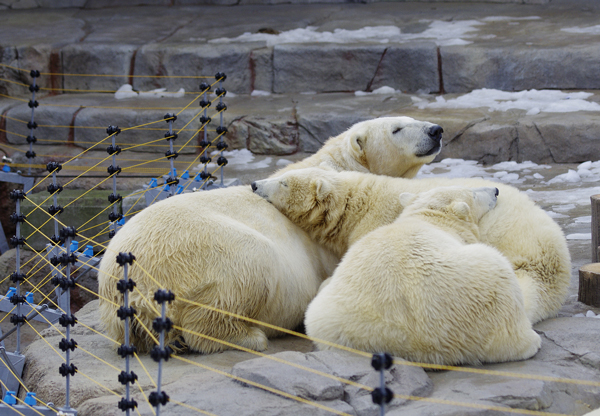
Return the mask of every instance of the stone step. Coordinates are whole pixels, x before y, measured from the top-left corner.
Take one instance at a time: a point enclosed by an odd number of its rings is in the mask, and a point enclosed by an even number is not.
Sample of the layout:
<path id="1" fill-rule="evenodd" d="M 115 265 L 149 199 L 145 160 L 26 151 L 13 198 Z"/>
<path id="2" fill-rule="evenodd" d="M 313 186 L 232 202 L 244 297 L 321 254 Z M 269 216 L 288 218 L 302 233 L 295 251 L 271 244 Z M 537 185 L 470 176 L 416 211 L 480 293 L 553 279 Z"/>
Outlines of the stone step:
<path id="1" fill-rule="evenodd" d="M 584 103 L 593 111 L 557 112 L 535 111 L 514 108 L 507 111 L 492 111 L 489 107 L 449 108 L 460 95 L 447 93 L 444 97 L 429 95 L 411 95 L 392 92 L 357 96 L 352 93 L 304 94 L 276 94 L 265 96 L 225 96 L 227 110 L 223 112 L 223 125 L 229 130 L 224 137 L 230 149 L 248 149 L 256 155 L 291 155 L 299 152 L 315 153 L 328 138 L 339 134 L 356 122 L 383 116 L 407 116 L 440 124 L 444 129 L 444 146 L 439 158 L 449 157 L 476 160 L 483 163 L 495 163 L 503 161 L 532 161 L 538 163 L 573 163 L 600 159 L 599 137 L 596 132 L 600 130 L 600 96 L 597 92 L 586 100 L 576 99 L 577 94 L 565 94 L 557 103 L 562 105 Z M 181 112 L 173 128 L 180 133 L 173 148 L 183 155 L 196 155 L 200 149 L 198 141 L 204 137 L 198 118 L 201 112 L 197 100 L 183 110 L 195 97 L 150 99 L 133 98 L 117 100 L 110 94 L 65 94 L 39 99 L 40 105 L 35 112 L 35 121 L 39 126 L 34 133 L 38 140 L 33 147 L 37 155 L 33 163 L 44 164 L 57 155 L 72 156 L 99 143 L 107 137 L 106 130 L 107 125 L 117 125 L 123 130 L 115 140 L 125 151 L 118 157 L 141 161 L 161 158 L 170 145 L 163 139 L 168 127 L 163 118 L 166 112 Z M 0 139 L 9 142 L 3 148 L 11 154 L 18 151 L 15 162 L 26 163 L 23 153 L 27 150 L 26 138 L 29 133 L 26 124 L 32 112 L 26 103 L 0 98 L 0 113 L 4 115 L 5 127 L 0 126 Z M 214 119 L 207 127 L 207 138 L 213 142 L 217 137 L 216 129 L 220 123 L 220 117 L 212 105 L 207 114 Z M 102 153 L 110 143 L 106 141 L 94 149 Z M 107 156 L 97 155 L 99 160 Z"/>
<path id="2" fill-rule="evenodd" d="M 146 91 L 161 87 L 173 92 L 183 88 L 188 92 L 198 91 L 201 76 L 213 77 L 220 70 L 227 74 L 226 87 L 231 93 L 246 94 L 258 90 L 276 93 L 372 91 L 385 85 L 404 92 L 455 93 L 481 88 L 494 88 L 508 91 L 532 89 L 600 89 L 600 29 L 597 24 L 598 2 L 579 0 L 572 2 L 558 0 L 545 4 L 512 5 L 508 4 L 383 2 L 364 4 L 314 4 L 309 7 L 300 4 L 221 6 L 125 7 L 96 9 L 61 9 L 5 10 L 0 18 L 0 37 L 3 41 L 0 63 L 11 67 L 0 67 L 0 77 L 13 82 L 0 83 L 0 94 L 23 95 L 27 88 L 14 83 L 30 84 L 29 69 L 36 69 L 52 75 L 43 75 L 38 81 L 42 87 L 56 90 L 112 91 L 129 82 L 136 90 Z M 74 76 L 69 74 L 94 74 L 98 76 Z"/>

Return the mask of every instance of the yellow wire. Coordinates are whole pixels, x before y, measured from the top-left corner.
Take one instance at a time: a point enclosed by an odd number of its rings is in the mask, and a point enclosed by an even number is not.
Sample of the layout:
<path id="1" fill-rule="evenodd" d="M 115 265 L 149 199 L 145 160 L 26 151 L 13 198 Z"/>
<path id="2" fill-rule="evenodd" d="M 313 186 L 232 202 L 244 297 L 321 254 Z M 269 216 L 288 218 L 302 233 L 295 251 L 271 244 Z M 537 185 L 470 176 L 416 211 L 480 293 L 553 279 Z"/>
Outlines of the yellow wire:
<path id="1" fill-rule="evenodd" d="M 26 138 L 27 136 L 20 134 L 12 132 L 2 129 L 0 129 L 0 131 L 10 134 L 21 137 Z"/>
<path id="2" fill-rule="evenodd" d="M 0 95 L 1 96 L 7 98 L 16 100 L 24 102 L 29 102 L 29 100 L 19 98 L 10 96 L 9 95 L 1 94 Z"/>

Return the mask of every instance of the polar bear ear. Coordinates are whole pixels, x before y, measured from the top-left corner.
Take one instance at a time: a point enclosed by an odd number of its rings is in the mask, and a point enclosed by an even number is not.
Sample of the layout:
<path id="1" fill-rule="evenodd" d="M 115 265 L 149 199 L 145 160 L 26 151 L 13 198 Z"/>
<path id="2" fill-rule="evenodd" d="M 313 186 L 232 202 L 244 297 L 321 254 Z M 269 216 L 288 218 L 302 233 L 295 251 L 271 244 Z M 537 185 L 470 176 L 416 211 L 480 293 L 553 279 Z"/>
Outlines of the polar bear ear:
<path id="1" fill-rule="evenodd" d="M 406 192 L 402 193 L 401 193 L 399 198 L 402 206 L 405 207 L 409 205 L 416 199 L 417 195 L 412 193 Z"/>
<path id="2" fill-rule="evenodd" d="M 469 205 L 465 202 L 460 201 L 462 202 L 457 202 L 453 203 L 452 207 L 452 211 L 461 219 L 464 220 L 468 219 L 471 211 Z"/>
<path id="3" fill-rule="evenodd" d="M 353 151 L 360 155 L 364 153 L 366 138 L 357 132 L 356 132 L 351 135 L 350 140 L 350 146 Z"/>
<path id="4" fill-rule="evenodd" d="M 318 201 L 322 201 L 333 191 L 333 187 L 332 184 L 325 180 L 321 179 L 316 179 L 315 182 L 315 190 L 316 198 Z"/>

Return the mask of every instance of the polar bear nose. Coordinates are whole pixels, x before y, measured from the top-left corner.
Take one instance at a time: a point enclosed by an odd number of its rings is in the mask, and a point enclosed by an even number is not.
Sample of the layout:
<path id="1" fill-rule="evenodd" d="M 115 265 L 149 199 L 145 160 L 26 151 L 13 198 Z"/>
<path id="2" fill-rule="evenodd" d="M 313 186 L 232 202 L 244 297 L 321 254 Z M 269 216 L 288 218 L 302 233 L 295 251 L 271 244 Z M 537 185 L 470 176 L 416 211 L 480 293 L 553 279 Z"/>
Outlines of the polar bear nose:
<path id="1" fill-rule="evenodd" d="M 255 191 L 257 190 L 257 187 L 256 182 L 252 182 L 251 185 L 252 190 Z"/>
<path id="2" fill-rule="evenodd" d="M 437 142 L 441 142 L 443 130 L 441 126 L 437 125 L 434 125 L 429 128 L 427 135 L 428 134 L 430 138 Z"/>
<path id="3" fill-rule="evenodd" d="M 497 197 L 499 194 L 499 189 L 497 188 L 495 188 L 495 196 Z"/>

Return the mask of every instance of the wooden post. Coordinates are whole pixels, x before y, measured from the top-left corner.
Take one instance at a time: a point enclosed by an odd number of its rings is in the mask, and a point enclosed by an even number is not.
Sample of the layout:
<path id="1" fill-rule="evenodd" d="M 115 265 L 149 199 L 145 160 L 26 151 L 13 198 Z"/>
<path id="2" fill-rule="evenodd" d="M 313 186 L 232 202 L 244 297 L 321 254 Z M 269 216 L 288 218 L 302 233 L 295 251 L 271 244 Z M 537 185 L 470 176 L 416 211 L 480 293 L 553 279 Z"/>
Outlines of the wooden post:
<path id="1" fill-rule="evenodd" d="M 596 307 L 600 306 L 600 263 L 593 263 L 582 266 L 579 270 L 579 287 L 578 300 L 583 303 Z"/>
<path id="2" fill-rule="evenodd" d="M 600 194 L 591 196 L 591 235 L 592 239 L 591 243 L 592 247 L 592 263 L 596 263 L 599 261 L 598 248 L 600 245 L 599 237 L 600 239 Z"/>

